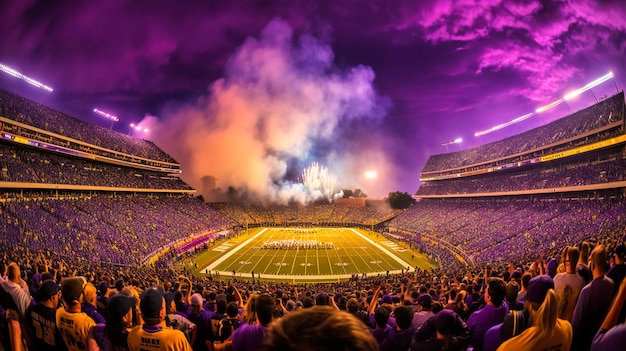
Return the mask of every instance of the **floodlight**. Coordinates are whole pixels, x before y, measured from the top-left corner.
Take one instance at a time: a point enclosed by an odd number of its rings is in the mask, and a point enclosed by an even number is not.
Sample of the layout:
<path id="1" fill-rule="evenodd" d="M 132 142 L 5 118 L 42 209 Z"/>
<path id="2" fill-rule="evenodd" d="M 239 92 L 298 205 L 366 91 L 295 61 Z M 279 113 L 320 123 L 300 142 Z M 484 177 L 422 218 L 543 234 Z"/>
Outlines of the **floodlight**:
<path id="1" fill-rule="evenodd" d="M 372 170 L 365 172 L 365 178 L 368 179 L 376 179 L 377 177 L 377 172 Z"/>
<path id="2" fill-rule="evenodd" d="M 98 109 L 99 108 L 94 108 L 93 112 L 103 117 L 111 120 L 116 122 L 119 121 L 119 118 L 111 114 L 110 114 Z"/>
<path id="3" fill-rule="evenodd" d="M 562 98 L 549 104 L 541 107 L 535 110 L 536 113 L 541 113 L 546 111 L 557 106 L 566 101 Z"/>
<path id="4" fill-rule="evenodd" d="M 0 70 L 12 76 L 23 80 L 29 84 L 47 91 L 52 93 L 53 89 L 51 87 L 47 86 L 42 83 L 35 80 L 9 67 L 2 64 L 0 64 Z"/>
<path id="5" fill-rule="evenodd" d="M 454 140 L 454 143 L 461 143 L 462 142 L 462 138 L 458 138 Z"/>
<path id="6" fill-rule="evenodd" d="M 610 72 L 604 76 L 597 79 L 589 83 L 583 87 L 565 95 L 563 99 L 568 100 L 569 100 L 576 97 L 582 93 L 612 78 L 613 78 L 613 74 L 614 73 Z"/>
<path id="7" fill-rule="evenodd" d="M 520 122 L 533 116 L 533 113 L 528 113 L 528 114 L 518 117 L 510 121 L 493 127 L 489 129 L 483 131 L 477 132 L 473 135 L 476 137 L 482 136 L 509 126 L 516 123 Z"/>

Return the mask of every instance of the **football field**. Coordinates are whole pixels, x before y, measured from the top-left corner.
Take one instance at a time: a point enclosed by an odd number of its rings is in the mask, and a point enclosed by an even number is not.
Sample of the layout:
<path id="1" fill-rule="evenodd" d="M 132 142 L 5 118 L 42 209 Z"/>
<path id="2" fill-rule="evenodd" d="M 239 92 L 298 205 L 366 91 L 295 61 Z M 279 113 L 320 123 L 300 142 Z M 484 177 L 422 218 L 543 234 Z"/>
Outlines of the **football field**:
<path id="1" fill-rule="evenodd" d="M 212 247 L 204 254 L 199 255 L 196 262 L 209 261 L 205 264 L 199 265 L 198 274 L 219 273 L 221 278 L 231 277 L 251 279 L 254 271 L 254 278 L 297 281 L 333 281 L 350 278 L 354 274 L 371 276 L 389 273 L 399 273 L 403 270 L 412 270 L 417 266 L 424 269 L 433 267 L 424 256 L 409 249 L 406 244 L 394 242 L 372 232 L 353 228 L 255 228 L 237 237 L 223 241 Z"/>

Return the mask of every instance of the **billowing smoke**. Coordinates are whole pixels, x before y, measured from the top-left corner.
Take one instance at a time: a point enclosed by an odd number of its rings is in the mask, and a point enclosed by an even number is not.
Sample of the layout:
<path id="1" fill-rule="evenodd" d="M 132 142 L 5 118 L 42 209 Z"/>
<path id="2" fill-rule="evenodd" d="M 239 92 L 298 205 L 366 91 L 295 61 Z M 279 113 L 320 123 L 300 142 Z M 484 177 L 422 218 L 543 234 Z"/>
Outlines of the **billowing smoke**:
<path id="1" fill-rule="evenodd" d="M 247 39 L 226 64 L 224 77 L 212 83 L 208 95 L 199 99 L 195 104 L 176 108 L 160 118 L 146 118 L 141 124 L 150 127 L 152 140 L 181 163 L 183 170 L 183 179 L 199 190 L 202 176 L 211 175 L 218 179 L 218 186 L 225 189 L 229 186 L 247 190 L 268 200 L 285 202 L 293 200 L 303 202 L 308 201 L 307 189 L 297 177 L 304 166 L 316 161 L 327 166 L 331 173 L 337 174 L 340 186 L 358 187 L 362 170 L 366 167 L 365 162 L 373 162 L 384 167 L 387 163 L 383 153 L 369 141 L 357 142 L 345 136 L 354 125 L 368 125 L 374 127 L 386 113 L 386 100 L 378 96 L 373 86 L 374 74 L 371 68 L 363 66 L 340 68 L 334 63 L 334 54 L 329 45 L 310 35 L 294 36 L 291 28 L 280 19 L 270 22 L 259 37 Z"/>

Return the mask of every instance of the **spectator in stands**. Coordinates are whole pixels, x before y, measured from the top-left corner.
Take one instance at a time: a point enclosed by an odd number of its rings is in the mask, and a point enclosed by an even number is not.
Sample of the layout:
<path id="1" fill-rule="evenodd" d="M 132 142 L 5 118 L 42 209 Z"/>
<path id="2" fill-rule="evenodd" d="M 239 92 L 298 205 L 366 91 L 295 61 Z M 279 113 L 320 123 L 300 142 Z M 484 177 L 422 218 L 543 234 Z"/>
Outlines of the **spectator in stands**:
<path id="1" fill-rule="evenodd" d="M 130 331 L 128 338 L 128 346 L 131 351 L 151 350 L 154 345 L 160 345 L 161 348 L 167 350 L 192 351 L 191 346 L 187 340 L 183 332 L 167 327 L 165 323 L 166 311 L 166 306 L 163 292 L 160 287 L 151 287 L 145 291 L 141 296 L 140 308 L 144 323 L 142 326 L 137 326 Z"/>
<path id="2" fill-rule="evenodd" d="M 578 275 L 582 277 L 584 281 L 584 285 L 589 284 L 593 278 L 592 279 L 592 274 L 591 270 L 588 266 L 590 252 L 593 248 L 591 244 L 587 241 L 583 241 L 580 245 L 580 254 L 579 259 L 577 263 L 576 270 Z"/>
<path id="3" fill-rule="evenodd" d="M 426 351 L 445 350 L 465 350 L 468 344 L 470 337 L 470 333 L 468 328 L 464 321 L 454 311 L 444 309 L 429 318 L 415 334 L 410 349 L 412 351 L 418 351 L 422 350 Z"/>
<path id="4" fill-rule="evenodd" d="M 21 321 L 26 311 L 32 300 L 26 282 L 22 279 L 20 267 L 15 262 L 11 262 L 7 268 L 7 276 L 6 280 L 0 278 L 0 288 L 2 288 L 6 294 L 4 295 L 3 300 L 7 300 L 10 299 L 10 301 L 3 301 L 3 303 L 8 302 L 8 305 L 4 306 L 13 320 L 17 321 Z"/>
<path id="5" fill-rule="evenodd" d="M 494 338 L 489 346 L 489 350 L 494 350 L 503 342 L 513 337 L 518 335 L 531 326 L 531 311 L 537 311 L 542 304 L 545 298 L 548 289 L 554 289 L 554 284 L 552 279 L 547 275 L 539 275 L 529 280 L 528 287 L 523 311 L 513 311 L 506 315 L 498 330 L 498 338 Z"/>
<path id="6" fill-rule="evenodd" d="M 484 296 L 485 306 L 471 314 L 467 322 L 467 326 L 470 332 L 471 338 L 470 343 L 476 351 L 482 350 L 483 340 L 485 332 L 490 328 L 502 322 L 504 318 L 508 313 L 508 308 L 504 301 L 506 293 L 506 284 L 501 278 L 490 278 Z"/>
<path id="7" fill-rule="evenodd" d="M 121 294 L 116 294 L 111 297 L 107 306 L 107 316 L 106 323 L 100 323 L 91 329 L 89 333 L 88 342 L 89 350 L 114 351 L 124 351 L 129 350 L 128 345 L 128 337 L 135 307 L 135 301 L 132 297 Z"/>
<path id="8" fill-rule="evenodd" d="M 37 304 L 29 307 L 26 311 L 24 326 L 24 334 L 26 335 L 27 345 L 30 350 L 42 350 L 61 351 L 68 350 L 56 325 L 56 311 L 60 303 L 59 294 L 60 290 L 57 283 L 52 280 L 47 280 L 42 283 L 37 293 Z"/>
<path id="9" fill-rule="evenodd" d="M 578 297 L 584 285 L 584 279 L 576 273 L 576 267 L 579 257 L 579 251 L 577 247 L 573 246 L 567 249 L 566 258 L 564 262 L 565 272 L 557 274 L 554 279 L 555 290 L 559 299 L 559 312 L 558 314 L 559 318 L 565 319 L 571 322 Z"/>
<path id="10" fill-rule="evenodd" d="M 532 323 L 532 325 L 519 335 L 512 338 L 504 342 L 497 350 L 502 351 L 514 350 L 517 351 L 549 350 L 558 351 L 565 351 L 570 349 L 572 338 L 572 328 L 570 323 L 566 320 L 558 318 L 558 303 L 556 293 L 551 287 L 554 286 L 552 279 L 545 275 L 541 275 L 532 279 L 529 285 L 529 290 L 527 296 Z M 535 296 L 535 291 L 538 294 L 543 291 L 547 291 L 545 297 Z M 544 299 L 542 303 L 537 310 L 537 304 L 532 301 Z"/>
<path id="11" fill-rule="evenodd" d="M 432 301 L 432 297 L 428 294 L 423 294 L 418 297 L 417 302 L 417 306 L 418 311 L 414 313 L 412 321 L 412 325 L 414 330 L 418 330 L 425 322 L 427 320 L 435 314 L 431 310 Z"/>
<path id="12" fill-rule="evenodd" d="M 406 306 L 399 306 L 394 309 L 395 326 L 391 330 L 387 336 L 380 345 L 380 351 L 407 350 L 411 344 L 412 337 L 415 331 L 412 327 L 411 323 L 413 317 L 413 313 L 410 307 Z"/>
<path id="13" fill-rule="evenodd" d="M 590 256 L 589 267 L 593 275 L 593 279 L 590 284 L 585 286 L 581 292 L 577 302 L 573 317 L 572 324 L 574 334 L 572 344 L 572 350 L 589 350 L 593 339 L 597 331 L 600 327 L 609 308 L 614 294 L 614 284 L 612 280 L 605 275 L 606 270 L 605 267 L 607 260 L 607 253 L 604 245 L 598 245 L 593 250 Z"/>
<path id="14" fill-rule="evenodd" d="M 209 349 L 207 342 L 211 343 L 211 320 L 212 312 L 207 311 L 203 308 L 204 300 L 199 293 L 195 293 L 190 297 L 191 305 L 191 312 L 188 316 L 189 320 L 196 325 L 196 337 L 192 347 L 194 351 L 208 351 Z"/>
<path id="15" fill-rule="evenodd" d="M 518 297 L 519 285 L 516 281 L 512 280 L 506 284 L 506 293 L 505 300 L 508 306 L 509 311 L 514 310 L 522 310 L 524 306 L 523 302 L 518 301 Z"/>
<path id="16" fill-rule="evenodd" d="M 615 285 L 615 294 L 626 276 L 626 265 L 624 259 L 626 252 L 626 248 L 623 243 L 619 243 L 614 249 L 611 256 L 614 258 L 614 266 L 609 269 L 607 276 L 612 279 Z"/>
<path id="17" fill-rule="evenodd" d="M 623 280 L 608 313 L 605 318 L 592 343 L 591 351 L 605 351 L 622 350 L 626 344 L 626 323 L 618 324 L 618 319 L 626 301 L 626 280 Z"/>
<path id="18" fill-rule="evenodd" d="M 84 289 L 87 284 L 84 278 L 80 277 L 74 277 L 70 278 L 66 278 L 62 281 L 61 296 L 64 305 L 58 309 L 56 315 L 56 324 L 69 351 L 83 351 L 87 350 L 87 340 L 90 329 L 96 325 L 94 321 L 85 313 L 81 309 L 81 299 Z"/>
<path id="19" fill-rule="evenodd" d="M 361 305 L 357 299 L 353 297 L 353 298 L 348 299 L 346 303 L 346 308 L 347 312 L 353 315 L 358 319 L 360 320 L 367 326 L 369 322 L 369 318 L 367 314 L 361 307 Z M 295 302 L 294 304 L 294 309 L 295 307 Z"/>
<path id="20" fill-rule="evenodd" d="M 368 330 L 357 318 L 347 313 L 328 306 L 314 306 L 314 307 L 288 314 L 271 325 L 260 349 L 264 351 L 282 350 L 287 351 L 308 351 L 323 350 L 352 351 L 378 351 L 377 343 Z"/>
<path id="21" fill-rule="evenodd" d="M 176 305 L 174 300 L 170 300 L 180 291 L 177 291 L 173 294 L 168 294 L 164 293 L 164 298 L 166 302 L 166 315 L 165 319 L 166 325 L 175 329 L 182 331 L 185 335 L 188 341 L 193 344 L 197 334 L 196 325 L 187 319 L 187 314 L 176 311 Z"/>
<path id="22" fill-rule="evenodd" d="M 83 296 L 81 306 L 82 312 L 86 313 L 89 317 L 93 319 L 96 324 L 100 323 L 103 324 L 105 323 L 105 319 L 102 314 L 97 311 L 97 306 L 96 289 L 94 285 L 88 282 L 83 291 Z"/>
<path id="23" fill-rule="evenodd" d="M 391 308 L 388 306 L 378 306 L 374 311 L 374 318 L 375 324 L 373 329 L 371 329 L 371 332 L 378 344 L 379 345 L 385 340 L 393 328 L 388 324 L 388 323 L 391 312 Z"/>
<path id="24" fill-rule="evenodd" d="M 273 319 L 273 313 L 275 302 L 275 298 L 267 294 L 263 294 L 256 299 L 255 308 L 255 313 L 257 321 L 255 325 L 249 324 L 245 324 L 235 331 L 231 336 L 232 346 L 234 351 L 254 351 L 258 350 L 266 335 L 269 325 Z"/>
<path id="25" fill-rule="evenodd" d="M 523 303 L 526 299 L 526 295 L 528 287 L 529 282 L 532 277 L 532 275 L 531 274 L 527 272 L 522 275 L 521 282 L 521 289 L 519 292 L 517 296 L 517 300 Z"/>

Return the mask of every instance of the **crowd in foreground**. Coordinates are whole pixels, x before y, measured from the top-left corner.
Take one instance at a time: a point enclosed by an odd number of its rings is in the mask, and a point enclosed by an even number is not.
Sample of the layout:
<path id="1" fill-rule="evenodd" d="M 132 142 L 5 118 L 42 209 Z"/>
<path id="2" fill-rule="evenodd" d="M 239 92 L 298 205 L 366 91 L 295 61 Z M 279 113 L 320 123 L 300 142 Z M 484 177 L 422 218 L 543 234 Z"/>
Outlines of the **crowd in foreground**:
<path id="1" fill-rule="evenodd" d="M 49 253 L 9 252 L 5 250 L 2 256 L 0 287 L 0 349 L 5 350 L 363 350 L 621 350 L 626 339 L 626 281 L 625 248 L 622 237 L 617 246 L 586 242 L 563 248 L 560 256 L 525 264 L 452 272 L 418 270 L 400 275 L 380 276 L 329 284 L 300 285 L 254 281 L 223 281 L 208 277 L 198 278 L 183 270 L 155 266 L 133 267 L 97 266 L 88 262 L 75 263 Z"/>

